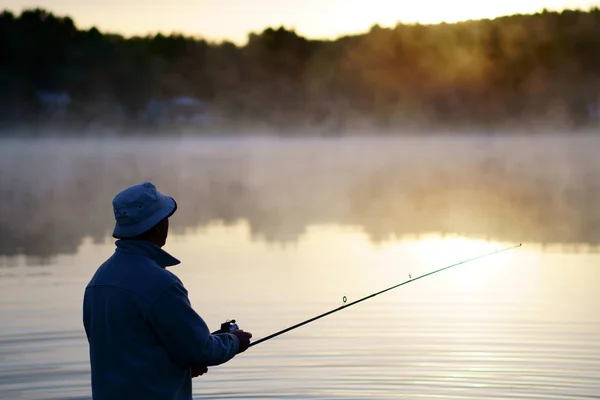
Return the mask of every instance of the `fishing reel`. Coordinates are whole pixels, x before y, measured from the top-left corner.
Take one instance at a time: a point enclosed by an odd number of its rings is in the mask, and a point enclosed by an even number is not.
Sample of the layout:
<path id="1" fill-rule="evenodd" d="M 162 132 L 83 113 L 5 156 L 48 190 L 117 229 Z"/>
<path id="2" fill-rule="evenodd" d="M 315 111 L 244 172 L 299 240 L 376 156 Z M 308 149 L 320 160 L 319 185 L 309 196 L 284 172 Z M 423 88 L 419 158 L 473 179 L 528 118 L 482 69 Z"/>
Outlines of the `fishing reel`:
<path id="1" fill-rule="evenodd" d="M 239 330 L 239 326 L 237 325 L 235 320 L 227 320 L 226 322 L 222 323 L 220 329 L 212 333 L 213 334 L 231 333 L 232 331 Z"/>

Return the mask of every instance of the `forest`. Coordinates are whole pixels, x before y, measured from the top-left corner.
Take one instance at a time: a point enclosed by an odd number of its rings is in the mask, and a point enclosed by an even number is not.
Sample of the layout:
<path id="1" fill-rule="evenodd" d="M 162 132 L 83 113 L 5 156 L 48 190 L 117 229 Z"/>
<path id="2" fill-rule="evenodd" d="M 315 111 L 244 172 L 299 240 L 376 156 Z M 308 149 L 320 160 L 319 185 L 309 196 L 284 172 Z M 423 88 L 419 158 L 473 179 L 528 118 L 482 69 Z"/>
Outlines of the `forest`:
<path id="1" fill-rule="evenodd" d="M 437 25 L 399 24 L 390 29 L 374 25 L 368 32 L 329 40 L 311 40 L 283 27 L 266 29 L 259 33 L 250 33 L 244 46 L 225 41 L 218 43 L 171 32 L 142 37 L 126 37 L 94 29 L 80 29 L 69 16 L 57 16 L 44 9 L 28 9 L 18 15 L 6 10 L 0 14 L 0 123 L 1 132 L 49 132 L 52 128 L 64 132 L 111 132 L 123 135 L 138 131 L 172 133 L 188 130 L 198 133 L 262 131 L 280 134 L 302 134 L 472 132 L 598 131 L 600 124 L 600 9 L 570 10 L 521 15 Z"/>

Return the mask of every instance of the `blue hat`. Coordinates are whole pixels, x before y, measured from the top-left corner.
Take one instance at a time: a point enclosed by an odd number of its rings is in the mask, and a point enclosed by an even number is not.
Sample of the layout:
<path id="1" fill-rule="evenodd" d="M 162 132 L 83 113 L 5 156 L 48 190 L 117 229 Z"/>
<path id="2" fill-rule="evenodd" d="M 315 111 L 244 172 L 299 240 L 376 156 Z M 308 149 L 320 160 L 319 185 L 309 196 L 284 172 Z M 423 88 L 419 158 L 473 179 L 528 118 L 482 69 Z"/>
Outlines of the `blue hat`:
<path id="1" fill-rule="evenodd" d="M 120 192 L 113 200 L 113 207 L 116 223 L 113 234 L 114 238 L 128 238 L 137 236 L 147 231 L 156 225 L 164 219 L 169 217 L 177 210 L 177 205 L 174 199 L 159 192 L 151 182 L 146 182 L 141 184 L 135 185 Z"/>

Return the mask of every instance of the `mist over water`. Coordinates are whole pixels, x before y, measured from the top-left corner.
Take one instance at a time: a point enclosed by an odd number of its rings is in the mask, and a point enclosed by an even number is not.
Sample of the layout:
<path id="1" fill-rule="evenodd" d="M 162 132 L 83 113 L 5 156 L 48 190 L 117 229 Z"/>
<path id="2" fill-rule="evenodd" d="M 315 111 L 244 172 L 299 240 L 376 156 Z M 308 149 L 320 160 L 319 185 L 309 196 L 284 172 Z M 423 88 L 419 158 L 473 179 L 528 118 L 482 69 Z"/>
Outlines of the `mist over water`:
<path id="1" fill-rule="evenodd" d="M 408 279 L 495 249 L 523 242 L 525 246 L 433 275 L 273 339 L 194 380 L 194 398 L 362 399 L 417 398 L 441 399 L 592 399 L 600 392 L 600 317 L 596 307 L 600 300 L 599 240 L 600 162 L 595 154 L 600 138 L 592 136 L 437 136 L 426 137 L 277 139 L 267 137 L 180 139 L 4 139 L 0 146 L 0 400 L 89 400 L 91 395 L 88 348 L 81 320 L 82 292 L 95 270 L 114 251 L 112 199 L 122 189 L 148 179 L 180 205 L 171 222 L 172 234 L 165 249 L 183 262 L 172 269 L 189 291 L 191 303 L 211 328 L 232 317 L 257 339 L 341 305 L 344 297 L 350 302 Z"/>
<path id="2" fill-rule="evenodd" d="M 433 233 L 458 234 L 500 241 L 592 248 L 600 242 L 600 165 L 594 150 L 600 147 L 600 138 L 589 136 L 520 137 L 460 136 L 416 138 L 276 139 L 269 138 L 129 140 L 93 139 L 3 140 L 0 151 L 0 256 L 27 255 L 39 261 L 60 254 L 73 254 L 86 236 L 103 243 L 109 237 L 113 227 L 112 198 L 127 186 L 147 180 L 152 181 L 162 191 L 176 198 L 180 208 L 172 219 L 172 230 L 181 232 L 215 223 L 235 224 L 247 221 L 254 237 L 274 242 L 294 242 L 311 225 L 328 224 L 361 228 L 375 242 L 390 238 Z"/>
<path id="3" fill-rule="evenodd" d="M 270 340 L 193 381 L 193 399 L 385 399 L 568 400 L 598 399 L 600 391 L 600 211 L 600 79 L 600 9 L 587 12 L 565 10 L 453 24 L 373 26 L 367 32 L 331 40 L 311 40 L 283 27 L 250 34 L 243 47 L 166 33 L 131 39 L 78 27 L 75 20 L 40 9 L 1 13 L 0 124 L 0 400 L 89 400 L 92 394 L 88 347 L 82 323 L 82 299 L 85 288 L 98 266 L 114 253 L 112 198 L 130 185 L 150 180 L 179 203 L 165 249 L 183 262 L 171 269 L 187 288 L 192 306 L 213 330 L 232 318 L 257 339 L 404 281 L 408 284 Z M 519 243 L 524 246 L 467 263 L 453 264 Z M 422 279 L 413 279 L 448 265 L 457 266 Z"/>

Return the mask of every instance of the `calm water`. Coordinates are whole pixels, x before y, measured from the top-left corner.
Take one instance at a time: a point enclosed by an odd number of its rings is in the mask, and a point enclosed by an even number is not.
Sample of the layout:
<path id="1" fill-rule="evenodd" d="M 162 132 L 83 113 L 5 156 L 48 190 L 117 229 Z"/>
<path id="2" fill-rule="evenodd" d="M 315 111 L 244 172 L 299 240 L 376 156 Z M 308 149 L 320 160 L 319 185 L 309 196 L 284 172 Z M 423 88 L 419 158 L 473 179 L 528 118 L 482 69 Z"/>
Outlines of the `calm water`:
<path id="1" fill-rule="evenodd" d="M 451 269 L 407 285 L 266 342 L 194 380 L 195 399 L 235 398 L 388 399 L 600 399 L 600 254 L 596 250 L 600 237 L 600 161 L 595 161 L 600 138 L 569 138 L 507 139 L 482 137 L 426 140 L 226 140 L 121 142 L 75 141 L 22 142 L 5 140 L 0 146 L 0 352 L 0 399 L 90 399 L 87 347 L 81 321 L 81 301 L 84 287 L 99 264 L 113 252 L 111 198 L 125 186 L 147 179 L 178 199 L 180 209 L 171 222 L 174 232 L 165 249 L 183 261 L 172 269 L 189 289 L 192 304 L 212 328 L 233 317 L 257 339 L 343 304 L 344 295 L 351 301 L 416 276 L 488 251 L 522 242 L 524 247 Z"/>

